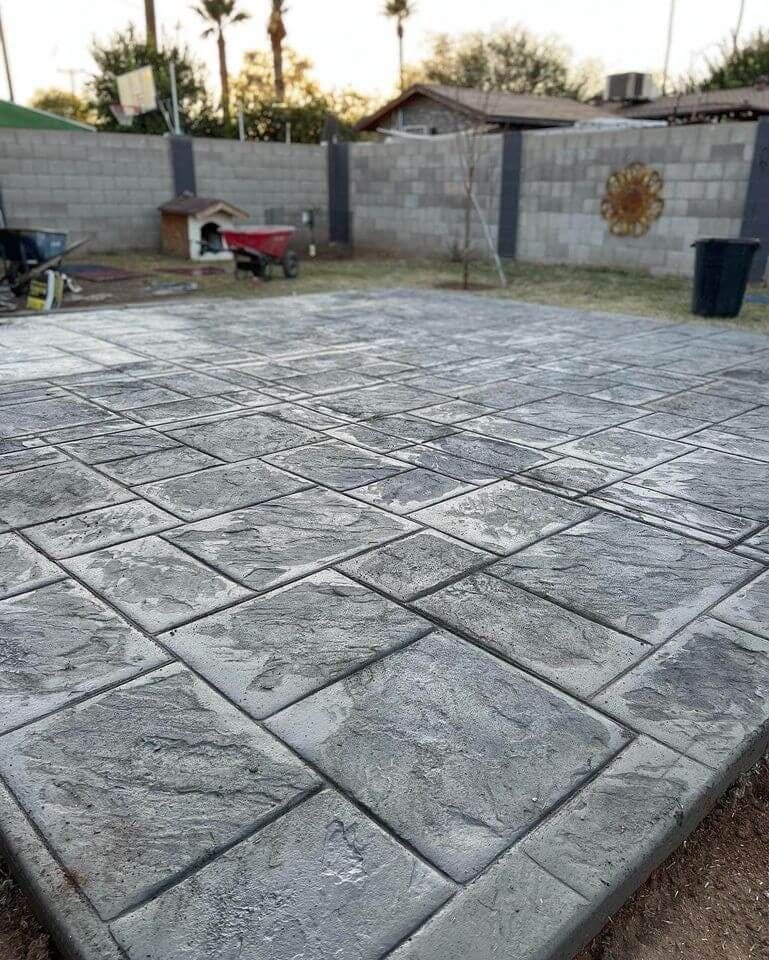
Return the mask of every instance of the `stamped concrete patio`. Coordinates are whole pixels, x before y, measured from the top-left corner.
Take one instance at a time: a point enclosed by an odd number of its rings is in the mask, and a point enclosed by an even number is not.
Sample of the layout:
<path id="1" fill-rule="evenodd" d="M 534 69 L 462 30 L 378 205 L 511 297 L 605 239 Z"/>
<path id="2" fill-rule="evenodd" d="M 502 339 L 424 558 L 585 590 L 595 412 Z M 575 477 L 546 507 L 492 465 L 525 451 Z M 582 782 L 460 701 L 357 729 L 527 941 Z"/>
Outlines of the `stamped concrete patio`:
<path id="1" fill-rule="evenodd" d="M 544 960 L 570 956 L 691 828 L 742 768 L 767 748 L 769 731 L 769 338 L 717 326 L 669 324 L 452 295 L 390 291 L 263 301 L 192 303 L 31 319 L 0 328 L 0 831 L 8 858 L 37 901 L 66 956 L 88 960 L 376 960 Z"/>

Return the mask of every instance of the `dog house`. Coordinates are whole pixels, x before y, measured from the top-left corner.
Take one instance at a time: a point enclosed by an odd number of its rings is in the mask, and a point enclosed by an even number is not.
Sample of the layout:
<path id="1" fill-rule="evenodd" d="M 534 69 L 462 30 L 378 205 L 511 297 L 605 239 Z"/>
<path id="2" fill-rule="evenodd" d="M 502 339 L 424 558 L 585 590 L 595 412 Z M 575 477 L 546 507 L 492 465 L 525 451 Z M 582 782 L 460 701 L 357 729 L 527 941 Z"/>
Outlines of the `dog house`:
<path id="1" fill-rule="evenodd" d="M 248 213 L 221 199 L 187 196 L 181 196 L 160 206 L 161 222 L 161 245 L 163 253 L 194 260 L 231 259 L 231 254 L 223 248 L 220 230 L 233 227 L 237 221 L 247 219 Z"/>

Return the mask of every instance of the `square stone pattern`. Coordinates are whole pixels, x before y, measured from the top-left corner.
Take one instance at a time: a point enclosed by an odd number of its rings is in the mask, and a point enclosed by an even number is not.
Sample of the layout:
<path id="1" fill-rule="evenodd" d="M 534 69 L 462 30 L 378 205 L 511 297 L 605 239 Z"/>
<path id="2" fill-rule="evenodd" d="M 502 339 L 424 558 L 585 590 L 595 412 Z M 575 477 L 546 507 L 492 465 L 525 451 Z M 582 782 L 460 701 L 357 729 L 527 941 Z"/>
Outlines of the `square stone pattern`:
<path id="1" fill-rule="evenodd" d="M 156 482 L 137 486 L 136 492 L 172 514 L 189 521 L 247 506 L 305 488 L 309 483 L 265 464 L 258 459 L 203 470 Z"/>
<path id="2" fill-rule="evenodd" d="M 769 577 L 769 339 L 757 332 L 533 305 L 433 291 L 376 291 L 286 298 L 148 305 L 137 311 L 95 310 L 0 330 L 0 779 L 0 843 L 25 869 L 42 908 L 82 960 L 180 960 L 212 955 L 413 960 L 528 960 L 570 950 L 585 926 L 611 910 L 676 846 L 729 780 L 768 747 Z M 752 145 L 751 132 L 713 129 L 728 154 Z M 220 171 L 222 145 L 211 144 L 202 166 Z M 391 170 L 394 197 L 403 173 Z"/>
<path id="3" fill-rule="evenodd" d="M 0 662 L 3 668 L 0 683 L 0 731 L 21 725 L 80 698 L 165 662 L 168 658 L 164 652 L 77 583 L 67 580 L 0 601 Z"/>
<path id="4" fill-rule="evenodd" d="M 767 464 L 711 450 L 697 450 L 671 462 L 655 467 L 636 478 L 635 482 L 640 485 L 714 508 L 736 513 L 757 521 L 765 521 L 769 515 L 769 485 L 767 481 Z"/>
<path id="5" fill-rule="evenodd" d="M 15 533 L 0 535 L 0 599 L 24 592 L 65 577 L 62 570 L 39 553 Z"/>
<path id="6" fill-rule="evenodd" d="M 100 548 L 147 536 L 180 524 L 179 519 L 145 501 L 136 499 L 110 507 L 100 508 L 27 528 L 24 534 L 53 557 L 59 559 L 93 551 Z"/>
<path id="7" fill-rule="evenodd" d="M 763 637 L 769 639 L 769 573 L 765 573 L 738 591 L 714 608 L 713 616 Z"/>
<path id="8" fill-rule="evenodd" d="M 469 546 L 442 534 L 424 531 L 374 549 L 338 565 L 338 569 L 400 600 L 409 600 L 435 589 L 441 584 L 475 568 L 487 565 L 495 559 L 494 555 Z"/>
<path id="9" fill-rule="evenodd" d="M 418 608 L 456 632 L 471 638 L 495 653 L 579 695 L 589 696 L 649 652 L 646 645 L 533 594 L 480 572 L 459 580 L 415 602 Z"/>
<path id="10" fill-rule="evenodd" d="M 326 791 L 304 802 L 191 877 L 111 927 L 129 957 L 150 960 L 187 960 L 192 944 L 200 957 L 234 955 L 263 957 L 266 943 L 273 958 L 311 957 L 315 960 L 331 960 L 342 955 L 367 960 L 378 960 L 453 893 L 454 886 L 406 850 L 337 793 Z"/>
<path id="11" fill-rule="evenodd" d="M 766 679 L 769 674 L 769 641 L 728 624 L 704 617 L 690 625 L 669 643 L 606 690 L 596 701 L 608 712 L 680 752 L 712 767 L 733 768 L 745 752 L 759 749 L 769 722 L 769 699 L 766 695 Z"/>
<path id="12" fill-rule="evenodd" d="M 366 805 L 427 858 L 457 880 L 468 881 L 625 743 L 629 735 L 597 714 L 488 655 L 448 635 L 433 633 L 401 652 L 393 654 L 276 715 L 268 721 L 269 728 Z"/>
<path id="13" fill-rule="evenodd" d="M 512 552 L 594 514 L 594 509 L 570 503 L 548 493 L 532 489 L 510 481 L 504 481 L 458 497 L 444 503 L 415 512 L 413 518 L 432 527 L 482 548 L 501 554 Z"/>
<path id="14" fill-rule="evenodd" d="M 337 490 L 346 490 L 383 480 L 406 470 L 407 466 L 398 461 L 337 440 L 329 440 L 314 445 L 274 454 L 266 458 L 269 463 Z"/>
<path id="15" fill-rule="evenodd" d="M 148 537 L 63 561 L 65 567 L 149 632 L 159 632 L 249 596 L 248 591 L 158 537 Z"/>
<path id="16" fill-rule="evenodd" d="M 176 439 L 192 447 L 225 461 L 231 462 L 247 459 L 323 439 L 321 435 L 297 425 L 269 416 L 256 414 L 249 416 L 241 417 L 189 427 L 183 427 L 170 434 Z"/>
<path id="17" fill-rule="evenodd" d="M 735 590 L 760 569 L 757 564 L 729 553 L 647 525 L 605 514 L 577 525 L 489 567 L 490 573 L 547 597 L 566 607 L 650 643 L 660 643 L 720 599 Z"/>
<path id="18" fill-rule="evenodd" d="M 162 635 L 161 639 L 172 651 L 254 717 L 262 718 L 335 679 L 429 632 L 432 625 L 412 612 L 335 572 L 323 572 L 243 604 Z"/>
<path id="19" fill-rule="evenodd" d="M 417 529 L 414 524 L 330 491 L 315 489 L 276 499 L 258 506 L 222 515 L 167 533 L 168 540 L 250 588 L 263 591 L 300 577 L 329 564 Z"/>
<path id="20" fill-rule="evenodd" d="M 314 774 L 272 738 L 186 670 L 174 664 L 0 739 L 0 770 L 26 811 L 100 915 L 106 920 L 153 894 L 156 888 L 200 859 L 250 833 L 260 822 L 300 798 L 318 782 Z"/>
<path id="21" fill-rule="evenodd" d="M 131 494 L 112 481 L 83 465 L 72 462 L 66 462 L 37 467 L 0 476 L 0 522 L 19 527 L 51 520 L 97 507 L 112 505 L 132 499 Z"/>

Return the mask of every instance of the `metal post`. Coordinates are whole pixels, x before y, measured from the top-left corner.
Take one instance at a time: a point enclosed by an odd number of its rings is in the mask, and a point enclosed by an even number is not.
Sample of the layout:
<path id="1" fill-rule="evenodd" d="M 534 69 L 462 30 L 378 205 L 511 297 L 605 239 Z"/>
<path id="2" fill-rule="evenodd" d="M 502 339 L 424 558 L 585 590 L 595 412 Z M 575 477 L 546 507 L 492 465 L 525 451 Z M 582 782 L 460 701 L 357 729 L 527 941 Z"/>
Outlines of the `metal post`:
<path id="1" fill-rule="evenodd" d="M 242 142 L 246 141 L 244 120 L 244 115 L 242 107 L 238 111 L 238 130 L 239 140 Z"/>
<path id="2" fill-rule="evenodd" d="M 2 50 L 7 82 L 9 97 L 10 102 L 15 102 L 11 71 L 7 50 L 5 36 L 2 19 L 2 14 L 0 11 L 0 46 Z"/>
<path id="3" fill-rule="evenodd" d="M 174 134 L 179 135 L 181 134 L 179 115 L 175 65 L 174 61 L 169 61 L 169 69 L 171 90 L 172 110 L 173 130 Z"/>
<path id="4" fill-rule="evenodd" d="M 292 141 L 291 138 L 291 121 L 287 119 L 285 130 L 285 142 L 290 145 Z"/>

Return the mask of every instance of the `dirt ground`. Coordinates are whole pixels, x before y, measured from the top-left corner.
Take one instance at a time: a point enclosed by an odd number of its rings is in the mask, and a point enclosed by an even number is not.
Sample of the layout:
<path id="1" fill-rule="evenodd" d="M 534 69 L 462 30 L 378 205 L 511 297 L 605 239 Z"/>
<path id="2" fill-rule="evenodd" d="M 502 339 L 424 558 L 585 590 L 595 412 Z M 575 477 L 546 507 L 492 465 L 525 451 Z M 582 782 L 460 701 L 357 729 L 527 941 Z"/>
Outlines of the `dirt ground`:
<path id="1" fill-rule="evenodd" d="M 0 860 L 0 959 L 5 960 L 60 960 L 56 953 L 50 948 L 48 935 L 43 932 L 34 916 L 24 895 L 10 877 L 4 864 Z"/>
<path id="2" fill-rule="evenodd" d="M 644 884 L 576 960 L 766 960 L 769 953 L 769 757 L 739 781 L 683 845 Z M 0 960 L 60 960 L 32 914 L 27 902 L 0 862 Z"/>
<path id="3" fill-rule="evenodd" d="M 769 959 L 769 759 L 765 759 L 747 776 L 741 779 L 692 835 L 648 880 L 615 916 L 577 960 L 757 960 Z"/>

